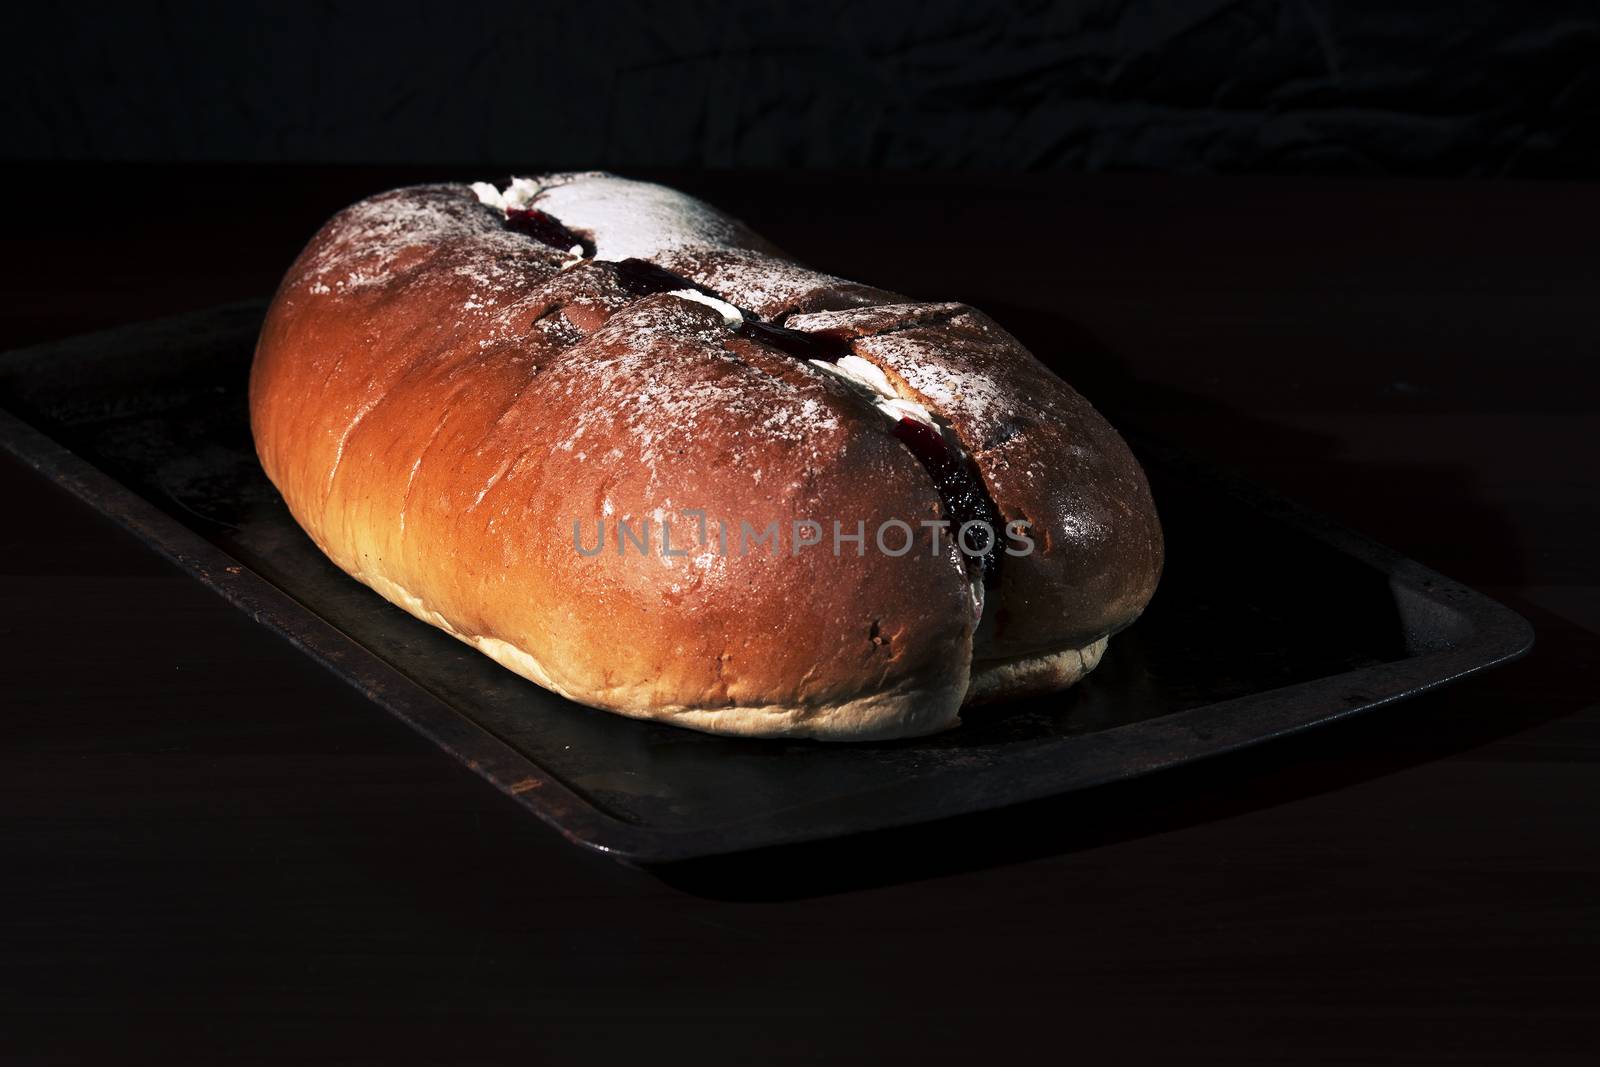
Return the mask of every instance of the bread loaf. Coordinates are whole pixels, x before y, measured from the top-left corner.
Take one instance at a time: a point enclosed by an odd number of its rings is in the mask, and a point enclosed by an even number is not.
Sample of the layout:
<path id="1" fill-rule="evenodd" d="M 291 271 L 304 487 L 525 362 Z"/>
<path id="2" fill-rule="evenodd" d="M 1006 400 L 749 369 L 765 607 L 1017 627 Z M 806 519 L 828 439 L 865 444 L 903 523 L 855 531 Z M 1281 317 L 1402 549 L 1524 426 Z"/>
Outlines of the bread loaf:
<path id="1" fill-rule="evenodd" d="M 1110 635 L 1133 621 L 1153 594 L 1162 562 L 1161 533 L 1144 475 L 1119 436 L 1084 400 L 981 312 L 957 303 L 926 303 L 803 268 L 730 217 L 673 190 L 594 172 L 514 180 L 509 187 L 436 185 L 390 191 L 343 210 L 316 235 L 283 280 L 261 332 L 250 383 L 252 425 L 260 461 L 300 525 L 334 563 L 387 598 L 542 686 L 596 708 L 718 733 L 848 740 L 910 736 L 952 727 L 965 703 L 1070 686 L 1098 663 Z"/>

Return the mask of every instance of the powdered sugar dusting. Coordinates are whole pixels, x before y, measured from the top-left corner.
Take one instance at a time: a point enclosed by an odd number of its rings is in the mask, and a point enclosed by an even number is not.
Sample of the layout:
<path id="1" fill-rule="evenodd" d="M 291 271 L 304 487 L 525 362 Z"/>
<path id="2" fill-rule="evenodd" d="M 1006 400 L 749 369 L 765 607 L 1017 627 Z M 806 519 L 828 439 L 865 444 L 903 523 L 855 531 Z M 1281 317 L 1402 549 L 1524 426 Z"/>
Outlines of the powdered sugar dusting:
<path id="1" fill-rule="evenodd" d="M 725 349 L 730 329 L 742 323 L 741 306 L 768 317 L 797 307 L 818 309 L 786 320 L 795 329 L 853 334 L 857 357 L 813 373 L 831 376 L 860 361 L 859 375 L 881 366 L 890 378 L 860 382 L 885 414 L 931 421 L 924 404 L 948 424 L 992 425 L 1027 398 L 1007 396 L 980 358 L 966 359 L 921 328 L 960 320 L 962 332 L 985 348 L 985 320 L 960 306 L 883 302 L 889 294 L 808 270 L 760 251 L 759 239 L 709 205 L 659 186 L 589 172 L 514 179 L 503 191 L 489 184 L 420 187 L 383 194 L 348 208 L 315 240 L 300 265 L 303 291 L 321 297 L 391 284 L 417 266 L 416 283 L 447 290 L 482 351 L 504 345 L 509 356 L 531 343 L 577 354 L 585 333 L 543 309 L 591 304 L 588 281 L 559 253 L 504 225 L 507 208 L 533 206 L 594 241 L 597 260 L 651 259 L 694 277 L 721 298 L 690 289 L 633 302 L 621 309 L 596 304 L 600 358 L 577 356 L 583 371 L 566 379 L 576 422 L 559 448 L 582 460 L 602 458 L 593 443 L 623 432 L 639 462 L 651 467 L 715 425 L 732 450 L 780 443 L 799 452 L 802 467 L 827 460 L 820 450 L 836 447 L 839 425 L 828 392 L 797 388 L 795 382 L 755 371 Z"/>
<path id="2" fill-rule="evenodd" d="M 893 371 L 930 407 L 957 425 L 987 426 L 1009 415 L 1016 404 L 1015 392 L 1002 388 L 993 375 L 957 368 L 949 360 L 937 358 L 926 339 L 910 334 L 890 333 L 861 339 L 855 343 L 856 350 Z"/>
<path id="3" fill-rule="evenodd" d="M 311 294 L 322 295 L 385 285 L 407 269 L 436 255 L 443 246 L 471 241 L 486 282 L 508 283 L 512 278 L 497 261 L 529 256 L 530 249 L 527 240 L 506 230 L 500 219 L 457 185 L 398 190 L 362 201 L 344 210 L 324 229 L 322 239 L 312 245 L 301 265 L 301 277 Z"/>
<path id="4" fill-rule="evenodd" d="M 791 382 L 755 372 L 722 346 L 727 327 L 700 305 L 660 296 L 642 302 L 617 316 L 590 339 L 601 357 L 582 362 L 581 372 L 563 386 L 577 414 L 567 438 L 554 447 L 569 452 L 586 440 L 628 440 L 633 459 L 655 475 L 657 465 L 680 453 L 684 446 L 713 429 L 721 435 L 728 461 L 741 466 L 747 448 L 777 442 L 804 455 L 816 450 L 841 423 L 821 394 L 801 391 Z"/>
<path id="5" fill-rule="evenodd" d="M 811 332 L 831 332 L 850 337 L 854 353 L 890 372 L 920 401 L 953 426 L 977 431 L 980 438 L 993 426 L 1018 414 L 1019 408 L 1039 401 L 1021 390 L 1003 385 L 993 365 L 996 354 L 1016 345 L 981 314 L 962 304 L 901 304 L 818 312 L 790 318 L 789 327 Z"/>
<path id="6" fill-rule="evenodd" d="M 750 247 L 752 237 L 739 222 L 698 200 L 663 186 L 600 174 L 554 176 L 532 203 L 573 231 L 588 234 L 595 245 L 596 258 L 615 261 L 629 258 L 652 259 L 674 250 L 699 247 L 724 248 Z"/>
<path id="7" fill-rule="evenodd" d="M 862 306 L 899 298 L 893 294 L 808 269 L 782 259 L 747 249 L 681 251 L 658 258 L 662 266 L 691 278 L 730 301 L 764 318 L 774 318 L 799 309 L 812 310 L 819 307 Z"/>
<path id="8" fill-rule="evenodd" d="M 451 271 L 452 275 L 465 279 L 473 284 L 474 289 L 463 305 L 464 310 L 493 308 L 506 299 L 513 299 L 523 290 L 526 277 L 524 272 L 509 268 L 503 263 L 488 258 L 478 262 L 456 265 Z"/>

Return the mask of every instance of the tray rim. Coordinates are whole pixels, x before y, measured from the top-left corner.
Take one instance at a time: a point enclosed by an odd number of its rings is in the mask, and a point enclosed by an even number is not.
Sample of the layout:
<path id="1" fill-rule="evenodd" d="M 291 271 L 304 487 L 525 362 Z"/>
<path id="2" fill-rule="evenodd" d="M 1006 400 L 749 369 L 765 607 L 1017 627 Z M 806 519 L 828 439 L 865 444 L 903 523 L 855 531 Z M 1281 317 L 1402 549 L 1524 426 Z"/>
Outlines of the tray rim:
<path id="1" fill-rule="evenodd" d="M 1169 463 L 1378 571 L 1394 585 L 1463 616 L 1471 630 L 1460 642 L 1442 649 L 1037 745 L 1010 758 L 1002 769 L 970 772 L 988 791 L 951 803 L 937 787 L 957 771 L 915 778 L 849 794 L 852 801 L 889 793 L 874 831 L 991 810 L 1148 774 L 1238 750 L 1369 711 L 1517 659 L 1532 647 L 1535 632 L 1523 617 L 1502 604 L 1263 487 L 1141 434 L 1125 434 Z M 687 830 L 652 829 L 627 822 L 600 810 L 538 764 L 161 508 L 10 410 L 0 405 L 0 448 L 103 515 L 457 759 L 571 842 L 628 863 L 658 864 L 847 835 L 865 828 L 832 828 L 807 813 L 824 812 L 838 798 L 826 797 L 745 821 Z M 263 301 L 245 301 L 0 352 L 0 366 L 42 349 L 83 343 L 138 342 L 138 337 L 265 306 Z M 1122 752 L 1133 742 L 1146 747 L 1154 740 L 1165 754 L 1129 772 Z M 1428 670 L 1428 680 L 1397 685 L 1400 668 Z M 1066 767 L 1056 758 L 1066 744 L 1077 750 Z M 1283 714 L 1285 705 L 1303 709 L 1295 715 Z M 1004 776 L 1008 789 L 989 780 Z"/>

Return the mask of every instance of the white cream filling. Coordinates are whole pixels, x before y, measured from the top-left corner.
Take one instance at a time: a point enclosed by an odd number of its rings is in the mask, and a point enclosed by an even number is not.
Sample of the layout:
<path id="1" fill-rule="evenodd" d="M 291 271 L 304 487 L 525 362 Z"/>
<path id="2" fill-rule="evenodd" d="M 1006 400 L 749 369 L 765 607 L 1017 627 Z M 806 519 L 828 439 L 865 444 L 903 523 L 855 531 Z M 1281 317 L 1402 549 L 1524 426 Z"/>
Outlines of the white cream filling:
<path id="1" fill-rule="evenodd" d="M 732 327 L 740 325 L 744 320 L 743 314 L 738 308 L 723 300 L 692 289 L 671 291 L 668 295 L 696 302 L 717 310 L 722 316 L 726 325 Z"/>
<path id="2" fill-rule="evenodd" d="M 472 183 L 471 188 L 481 203 L 504 210 L 525 208 L 542 190 L 542 186 L 534 180 L 525 178 L 513 178 L 511 182 L 503 191 L 496 188 L 493 184 L 485 182 Z"/>
<path id="3" fill-rule="evenodd" d="M 923 405 L 899 395 L 880 368 L 859 356 L 847 355 L 834 362 L 811 360 L 812 365 L 866 391 L 879 410 L 894 420 L 909 417 L 944 433 L 928 409 Z"/>
<path id="4" fill-rule="evenodd" d="M 544 189 L 538 182 L 527 178 L 513 178 L 510 184 L 502 191 L 489 182 L 474 182 L 470 187 L 481 203 L 507 213 L 514 209 L 525 209 Z M 567 259 L 559 269 L 564 271 L 583 261 L 583 246 L 574 244 L 567 252 Z"/>

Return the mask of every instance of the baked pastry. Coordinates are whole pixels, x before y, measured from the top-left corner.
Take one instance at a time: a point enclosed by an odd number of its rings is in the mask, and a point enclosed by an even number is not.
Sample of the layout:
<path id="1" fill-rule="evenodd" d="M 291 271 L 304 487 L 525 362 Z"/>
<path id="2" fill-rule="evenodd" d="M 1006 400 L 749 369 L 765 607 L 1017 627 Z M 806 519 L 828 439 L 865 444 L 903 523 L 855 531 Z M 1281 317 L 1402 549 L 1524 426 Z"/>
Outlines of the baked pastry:
<path id="1" fill-rule="evenodd" d="M 296 519 L 329 559 L 388 599 L 548 689 L 597 708 L 717 733 L 847 740 L 914 736 L 954 726 L 964 704 L 1069 686 L 1097 665 L 1110 635 L 1135 620 L 1153 593 L 1162 563 L 1162 537 L 1144 475 L 1121 439 L 1090 405 L 981 312 L 957 303 L 926 303 L 803 268 L 729 216 L 668 188 L 597 173 L 566 173 L 491 185 L 430 185 L 385 192 L 342 211 L 320 231 L 290 269 L 269 309 L 254 360 L 249 401 L 258 457 Z"/>

